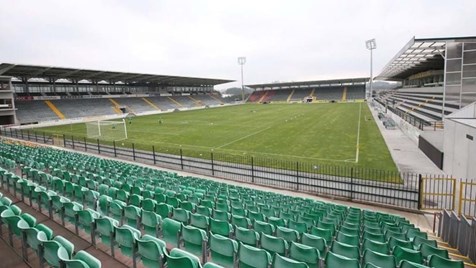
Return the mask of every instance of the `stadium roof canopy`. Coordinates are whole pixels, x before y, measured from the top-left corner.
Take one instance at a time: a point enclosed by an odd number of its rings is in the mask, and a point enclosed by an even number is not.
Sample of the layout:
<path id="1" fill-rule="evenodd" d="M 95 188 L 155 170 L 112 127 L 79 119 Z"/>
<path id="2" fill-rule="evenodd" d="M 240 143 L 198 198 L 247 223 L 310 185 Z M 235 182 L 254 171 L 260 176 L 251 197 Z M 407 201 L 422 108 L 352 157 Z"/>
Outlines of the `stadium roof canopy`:
<path id="1" fill-rule="evenodd" d="M 139 73 L 120 72 L 108 71 L 103 71 L 83 69 L 46 66 L 26 65 L 20 64 L 0 63 L 0 75 L 15 77 L 21 79 L 40 78 L 48 81 L 52 80 L 65 79 L 72 81 L 78 81 L 85 80 L 94 83 L 104 81 L 112 83 L 121 82 L 127 84 L 153 84 L 173 86 L 212 86 L 229 82 L 233 82 L 235 80 L 216 79 L 162 75 Z"/>
<path id="2" fill-rule="evenodd" d="M 374 79 L 383 80 L 403 80 L 414 74 L 432 70 L 444 70 L 444 57 L 446 45 L 446 42 L 451 41 L 461 41 L 475 39 L 476 37 L 455 37 L 433 38 L 417 38 L 413 37 L 393 58 L 383 69 L 383 71 Z"/>
<path id="3" fill-rule="evenodd" d="M 257 84 L 245 85 L 248 87 L 255 89 L 275 89 L 298 88 L 320 87 L 329 86 L 334 86 L 357 85 L 365 85 L 365 83 L 369 81 L 369 77 L 362 78 L 346 78 L 342 79 L 320 80 L 309 81 L 291 82 L 283 82 L 273 83 Z"/>

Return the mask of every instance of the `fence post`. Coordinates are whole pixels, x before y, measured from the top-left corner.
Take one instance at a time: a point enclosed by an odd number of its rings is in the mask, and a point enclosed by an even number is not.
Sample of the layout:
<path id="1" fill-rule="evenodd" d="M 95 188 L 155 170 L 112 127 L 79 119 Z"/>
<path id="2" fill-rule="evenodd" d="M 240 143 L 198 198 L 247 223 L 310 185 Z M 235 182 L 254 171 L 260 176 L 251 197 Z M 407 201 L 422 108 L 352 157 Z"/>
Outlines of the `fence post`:
<path id="1" fill-rule="evenodd" d="M 255 181 L 254 172 L 254 158 L 255 157 L 251 156 L 251 171 L 252 183 L 256 182 Z"/>
<path id="2" fill-rule="evenodd" d="M 67 148 L 66 147 L 66 137 L 64 133 L 63 135 L 63 147 Z"/>
<path id="3" fill-rule="evenodd" d="M 153 162 L 155 166 L 156 163 L 156 158 L 155 151 L 155 147 L 153 144 L 152 148 L 153 156 Z"/>
<path id="4" fill-rule="evenodd" d="M 45 145 L 46 143 L 46 136 L 44 131 L 43 133 L 43 141 Z M 30 136 L 28 132 L 28 140 L 30 140 Z"/>
<path id="5" fill-rule="evenodd" d="M 24 130 L 20 130 L 21 134 L 21 139 L 24 140 L 23 131 Z"/>
<path id="6" fill-rule="evenodd" d="M 87 152 L 87 148 L 86 137 L 84 137 L 84 146 L 85 152 Z"/>
<path id="7" fill-rule="evenodd" d="M 113 145 L 114 153 L 114 157 L 117 157 L 116 148 L 116 144 L 114 139 L 113 141 Z"/>
<path id="8" fill-rule="evenodd" d="M 418 204 L 417 208 L 420 210 L 422 208 L 421 203 L 422 205 L 422 197 L 423 193 L 422 184 L 422 175 L 420 174 L 418 174 Z"/>
<path id="9" fill-rule="evenodd" d="M 135 147 L 134 143 L 132 143 L 133 157 L 134 162 L 136 160 L 135 151 Z"/>
<path id="10" fill-rule="evenodd" d="M 296 164 L 296 180 L 297 186 L 296 184 L 297 188 L 297 190 L 298 192 L 300 187 L 299 176 L 299 161 L 297 161 Z"/>
<path id="11" fill-rule="evenodd" d="M 212 175 L 214 175 L 214 159 L 213 150 L 211 153 L 211 163 Z"/>
<path id="12" fill-rule="evenodd" d="M 350 178 L 351 182 L 350 185 L 350 200 L 353 200 L 354 190 L 354 169 L 355 168 L 351 167 L 351 171 Z"/>
<path id="13" fill-rule="evenodd" d="M 38 139 L 36 131 L 35 132 L 35 141 L 38 142 Z"/>
<path id="14" fill-rule="evenodd" d="M 181 169 L 183 170 L 184 169 L 183 162 L 183 152 L 181 147 L 180 149 L 180 159 Z"/>
<path id="15" fill-rule="evenodd" d="M 72 144 L 72 149 L 75 149 L 74 137 L 72 134 L 71 138 Z"/>
<path id="16" fill-rule="evenodd" d="M 99 138 L 98 140 L 97 138 L 97 150 L 99 155 L 101 153 L 100 148 Z"/>
<path id="17" fill-rule="evenodd" d="M 30 139 L 30 133 L 28 128 L 27 130 L 27 135 L 29 141 Z"/>

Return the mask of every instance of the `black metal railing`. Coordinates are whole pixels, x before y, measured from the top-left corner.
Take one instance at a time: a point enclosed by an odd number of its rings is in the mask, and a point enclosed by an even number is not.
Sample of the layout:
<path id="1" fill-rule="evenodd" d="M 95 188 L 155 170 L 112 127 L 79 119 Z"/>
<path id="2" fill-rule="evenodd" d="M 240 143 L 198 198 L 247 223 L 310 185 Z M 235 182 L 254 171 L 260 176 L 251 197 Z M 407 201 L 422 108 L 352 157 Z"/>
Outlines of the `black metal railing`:
<path id="1" fill-rule="evenodd" d="M 0 128 L 0 135 L 30 141 L 52 145 L 56 145 L 75 150 L 163 167 L 247 183 L 273 187 L 367 203 L 374 203 L 395 206 L 402 208 L 412 209 L 431 208 L 447 208 L 450 204 L 454 206 L 454 202 L 450 202 L 446 199 L 442 200 L 439 195 L 423 194 L 429 186 L 423 186 L 423 182 L 428 183 L 433 178 L 441 179 L 440 176 L 403 172 L 371 169 L 354 166 L 322 165 L 311 163 L 245 155 L 236 155 L 219 152 L 190 150 L 181 148 L 147 146 L 129 143 L 95 140 L 70 136 L 54 136 L 27 130 L 21 130 L 13 128 Z M 454 200 L 454 189 L 442 189 L 453 193 Z"/>

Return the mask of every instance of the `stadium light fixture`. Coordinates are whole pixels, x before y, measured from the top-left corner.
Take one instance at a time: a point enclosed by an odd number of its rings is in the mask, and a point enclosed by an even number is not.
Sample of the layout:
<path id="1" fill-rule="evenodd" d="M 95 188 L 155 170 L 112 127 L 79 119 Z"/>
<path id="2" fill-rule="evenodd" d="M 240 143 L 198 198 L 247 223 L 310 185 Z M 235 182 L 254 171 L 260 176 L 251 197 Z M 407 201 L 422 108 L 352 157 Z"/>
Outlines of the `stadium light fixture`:
<path id="1" fill-rule="evenodd" d="M 241 67 L 241 86 L 242 100 L 244 103 L 244 87 L 243 70 L 243 66 L 246 62 L 246 57 L 241 56 L 243 57 L 238 57 L 238 63 Z"/>
<path id="2" fill-rule="evenodd" d="M 369 84 L 370 88 L 367 94 L 367 99 L 370 99 L 373 91 L 373 50 L 376 49 L 376 41 L 374 37 L 373 39 L 367 40 L 366 43 L 366 47 L 369 51 L 370 49 L 370 80 Z"/>

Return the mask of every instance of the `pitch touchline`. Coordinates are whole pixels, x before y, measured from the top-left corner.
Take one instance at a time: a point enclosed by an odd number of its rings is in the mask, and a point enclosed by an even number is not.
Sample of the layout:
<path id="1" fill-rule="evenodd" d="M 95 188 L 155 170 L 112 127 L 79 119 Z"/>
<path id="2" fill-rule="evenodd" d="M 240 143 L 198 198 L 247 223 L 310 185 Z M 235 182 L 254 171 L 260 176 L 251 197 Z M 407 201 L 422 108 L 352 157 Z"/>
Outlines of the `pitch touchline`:
<path id="1" fill-rule="evenodd" d="M 357 135 L 356 150 L 356 154 L 355 163 L 358 163 L 359 159 L 359 149 L 360 145 L 359 143 L 360 137 L 360 133 L 361 117 L 361 109 L 362 111 L 361 104 L 362 106 L 361 102 L 359 105 L 359 112 L 358 129 Z"/>

